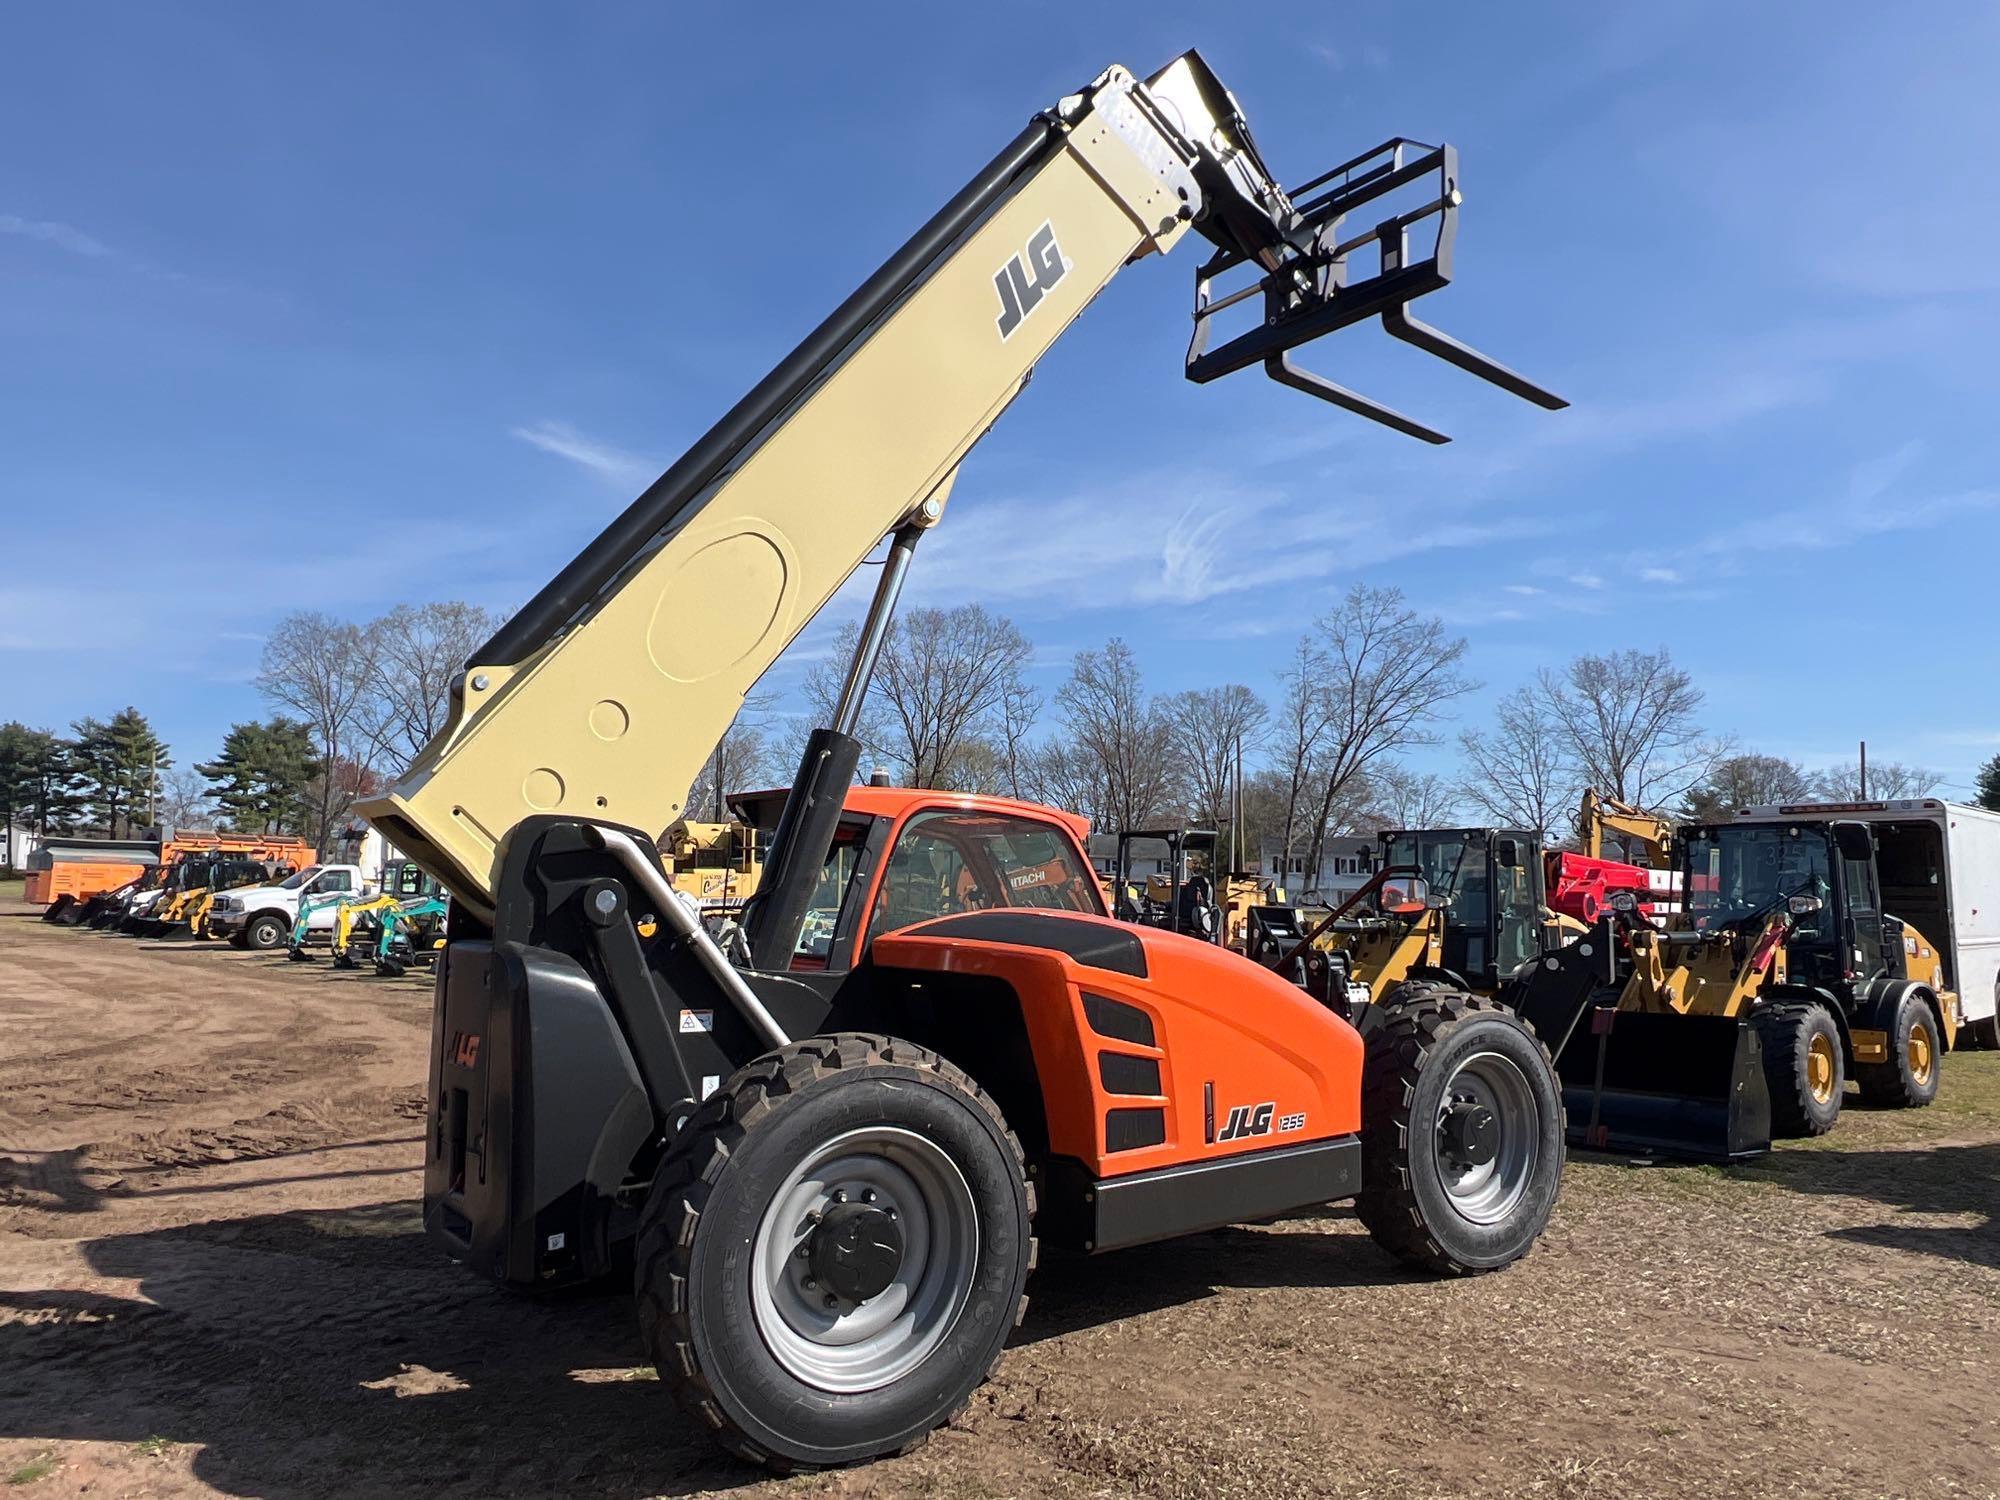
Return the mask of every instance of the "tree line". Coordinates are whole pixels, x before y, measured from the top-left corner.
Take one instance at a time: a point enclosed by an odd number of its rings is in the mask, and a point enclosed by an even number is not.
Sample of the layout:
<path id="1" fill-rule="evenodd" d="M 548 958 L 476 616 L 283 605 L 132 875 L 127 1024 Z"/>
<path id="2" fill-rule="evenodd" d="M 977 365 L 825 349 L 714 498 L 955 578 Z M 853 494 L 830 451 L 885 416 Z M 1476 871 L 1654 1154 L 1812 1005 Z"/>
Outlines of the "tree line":
<path id="1" fill-rule="evenodd" d="M 1239 682 L 1158 694 L 1148 690 L 1137 650 L 1120 637 L 1074 654 L 1064 679 L 1046 695 L 1028 681 L 1035 647 L 1014 622 L 979 605 L 907 610 L 891 624 L 858 731 L 876 766 L 906 786 L 997 793 L 1084 811 L 1101 830 L 1182 824 L 1236 829 L 1245 855 L 1310 856 L 1327 836 L 1475 820 L 1566 836 L 1583 787 L 1689 821 L 1727 816 L 1739 806 L 1804 799 L 1857 800 L 1862 790 L 1858 763 L 1816 768 L 1742 746 L 1705 724 L 1703 692 L 1666 649 L 1583 653 L 1512 688 L 1477 724 L 1457 724 L 1464 701 L 1481 686 L 1465 670 L 1467 642 L 1394 589 L 1355 585 L 1296 640 L 1270 698 Z M 272 715 L 230 725 L 214 758 L 180 765 L 137 708 L 74 722 L 67 733 L 0 724 L 0 813 L 36 832 L 99 831 L 122 837 L 153 823 L 304 835 L 322 847 L 356 802 L 394 774 L 448 722 L 452 679 L 504 616 L 453 601 L 400 606 L 365 624 L 307 611 L 285 617 L 266 640 L 256 684 Z M 692 816 L 720 816 L 723 793 L 789 777 L 811 726 L 830 721 L 858 629 L 850 624 L 788 702 L 754 693 L 686 795 Z M 1876 762 L 1867 768 L 1867 794 L 1880 798 L 1927 795 L 1941 779 L 1922 767 Z M 1980 801 L 2000 810 L 2000 754 L 1980 772 Z M 1451 770 L 1418 770 L 1413 757 L 1455 746 Z"/>
<path id="2" fill-rule="evenodd" d="M 66 734 L 17 722 L 0 724 L 0 815 L 36 834 L 94 833 L 125 838 L 154 825 L 303 835 L 323 850 L 358 799 L 374 792 L 447 722 L 451 678 L 504 617 L 479 607 L 455 601 L 398 607 L 363 625 L 308 611 L 282 619 L 265 642 L 256 684 L 272 716 L 229 725 L 214 758 L 181 765 L 136 706 L 103 719 L 77 719 Z"/>

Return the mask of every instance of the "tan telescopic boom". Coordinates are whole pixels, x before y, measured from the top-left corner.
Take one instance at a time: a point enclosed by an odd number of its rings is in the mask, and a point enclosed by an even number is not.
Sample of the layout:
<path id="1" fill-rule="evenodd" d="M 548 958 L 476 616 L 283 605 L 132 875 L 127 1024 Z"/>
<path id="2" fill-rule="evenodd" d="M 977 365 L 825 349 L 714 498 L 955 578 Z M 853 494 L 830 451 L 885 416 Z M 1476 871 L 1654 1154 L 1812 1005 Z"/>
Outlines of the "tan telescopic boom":
<path id="1" fill-rule="evenodd" d="M 1259 276 L 1266 312 L 1252 348 L 1241 339 L 1189 360 L 1192 379 L 1221 373 L 1213 359 L 1237 350 L 1291 385 L 1301 383 L 1282 351 L 1364 316 L 1402 314 L 1405 301 L 1446 283 L 1457 192 L 1450 150 L 1395 141 L 1315 181 L 1318 196 L 1300 208 L 1269 178 L 1232 99 L 1192 52 L 1143 83 L 1118 66 L 1043 114 L 865 284 L 466 663 L 449 722 L 391 789 L 359 810 L 479 917 L 488 918 L 509 833 L 529 816 L 551 814 L 657 832 L 683 813 L 681 798 L 759 677 L 886 537 L 896 535 L 889 569 L 898 581 L 917 536 L 939 520 L 960 462 L 1025 385 L 1036 363 L 1121 267 L 1176 245 L 1192 226 L 1218 247 L 1201 277 L 1196 324 L 1206 343 L 1209 279 L 1240 264 Z M 1361 204 L 1432 171 L 1441 177 L 1436 200 L 1347 244 L 1335 234 L 1346 198 Z M 1440 247 L 1428 260 L 1406 260 L 1406 229 L 1427 217 L 1437 220 Z M 1379 244 L 1384 273 L 1357 281 L 1346 274 L 1348 254 Z M 1453 344 L 1452 361 L 1498 381 L 1475 353 Z M 851 674 L 865 692 L 869 659 Z"/>

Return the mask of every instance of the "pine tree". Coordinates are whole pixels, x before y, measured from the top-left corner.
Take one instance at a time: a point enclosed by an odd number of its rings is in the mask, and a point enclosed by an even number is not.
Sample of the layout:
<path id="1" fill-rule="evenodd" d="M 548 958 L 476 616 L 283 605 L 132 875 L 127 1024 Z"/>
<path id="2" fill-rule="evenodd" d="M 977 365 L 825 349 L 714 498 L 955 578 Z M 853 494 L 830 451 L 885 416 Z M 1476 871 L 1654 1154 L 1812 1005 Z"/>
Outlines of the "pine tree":
<path id="1" fill-rule="evenodd" d="M 152 815 L 157 803 L 160 771 L 174 764 L 166 748 L 139 710 L 128 706 L 106 722 L 87 717 L 72 724 L 76 738 L 70 755 L 91 817 L 112 837 L 128 837 L 135 826 Z"/>
<path id="2" fill-rule="evenodd" d="M 1982 765 L 1977 773 L 1976 784 L 1977 792 L 1976 801 L 1979 806 L 2000 812 L 2000 754 L 1996 754 Z"/>
<path id="3" fill-rule="evenodd" d="M 75 773 L 69 745 L 51 731 L 31 729 L 15 720 L 0 726 L 0 816 L 37 834 L 70 832 L 82 807 L 75 787 Z"/>
<path id="4" fill-rule="evenodd" d="M 264 833 L 301 832 L 311 814 L 309 790 L 322 767 L 315 753 L 311 728 L 301 722 L 281 716 L 264 723 L 250 721 L 231 726 L 217 759 L 194 768 L 214 786 L 217 805 L 231 826 L 238 831 Z"/>

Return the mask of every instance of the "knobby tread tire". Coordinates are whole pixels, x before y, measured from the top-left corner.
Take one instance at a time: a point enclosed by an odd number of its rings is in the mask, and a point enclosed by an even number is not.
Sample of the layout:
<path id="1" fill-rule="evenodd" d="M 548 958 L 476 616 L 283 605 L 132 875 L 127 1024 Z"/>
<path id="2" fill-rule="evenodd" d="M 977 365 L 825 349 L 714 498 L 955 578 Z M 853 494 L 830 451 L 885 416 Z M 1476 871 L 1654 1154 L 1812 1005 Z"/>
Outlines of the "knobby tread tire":
<path id="1" fill-rule="evenodd" d="M 1452 1028 L 1467 1016 L 1483 1013 L 1515 1014 L 1497 1000 L 1462 992 L 1438 981 L 1407 981 L 1391 989 L 1377 1004 L 1384 1009 L 1384 1021 L 1368 1037 L 1362 1088 L 1362 1191 L 1355 1200 L 1357 1215 L 1377 1243 L 1404 1261 L 1441 1276 L 1466 1276 L 1483 1270 L 1453 1257 L 1430 1231 L 1414 1192 L 1408 1165 L 1412 1145 L 1411 1116 L 1419 1076 L 1430 1056 Z M 1555 1064 L 1526 1019 L 1515 1016 L 1537 1048 L 1552 1078 Z M 1559 1141 L 1567 1127 L 1556 1087 Z"/>
<path id="2" fill-rule="evenodd" d="M 1828 1007 L 1813 1001 L 1781 1001 L 1760 1008 L 1753 1017 L 1762 1049 L 1771 1104 L 1773 1135 L 1784 1138 L 1811 1138 L 1829 1133 L 1838 1121 L 1845 1078 L 1845 1051 Z M 1805 1033 L 1822 1015 L 1833 1032 L 1836 1059 L 1843 1068 L 1830 1113 L 1815 1103 L 1798 1053 Z"/>
<path id="3" fill-rule="evenodd" d="M 1037 1200 L 1020 1142 L 991 1097 L 966 1073 L 931 1050 L 880 1034 L 835 1033 L 795 1042 L 751 1061 L 696 1107 L 662 1163 L 642 1213 L 635 1249 L 635 1288 L 639 1325 L 660 1379 L 685 1409 L 701 1420 L 719 1444 L 737 1456 L 781 1474 L 851 1466 L 888 1455 L 866 1455 L 838 1465 L 801 1463 L 766 1451 L 732 1420 L 700 1366 L 691 1323 L 688 1290 L 694 1247 L 702 1213 L 733 1153 L 793 1096 L 826 1076 L 880 1062 L 934 1075 L 986 1114 L 1009 1149 L 1026 1194 L 1028 1221 L 1025 1252 L 1029 1273 L 1037 1262 L 1037 1243 L 1032 1232 Z M 972 1391 L 935 1423 L 944 1426 L 963 1412 Z M 1013 1327 L 1019 1328 L 1030 1300 L 1024 1293 L 1014 1306 Z M 928 1430 L 894 1451 L 897 1456 L 914 1450 L 929 1440 Z M 980 1379 L 990 1379 L 1004 1354 L 1004 1344 Z"/>
<path id="4" fill-rule="evenodd" d="M 1944 1050 L 1943 1034 L 1936 1017 L 1920 993 L 1905 995 L 1888 1030 L 1888 1059 L 1881 1063 L 1856 1063 L 1851 1071 L 1864 1102 L 1878 1108 L 1922 1108 L 1934 1101 L 1939 1088 Z M 1910 1066 L 1906 1041 L 1906 1012 L 1910 1028 L 1922 1023 L 1930 1036 L 1933 1074 L 1928 1088 L 1917 1080 Z"/>

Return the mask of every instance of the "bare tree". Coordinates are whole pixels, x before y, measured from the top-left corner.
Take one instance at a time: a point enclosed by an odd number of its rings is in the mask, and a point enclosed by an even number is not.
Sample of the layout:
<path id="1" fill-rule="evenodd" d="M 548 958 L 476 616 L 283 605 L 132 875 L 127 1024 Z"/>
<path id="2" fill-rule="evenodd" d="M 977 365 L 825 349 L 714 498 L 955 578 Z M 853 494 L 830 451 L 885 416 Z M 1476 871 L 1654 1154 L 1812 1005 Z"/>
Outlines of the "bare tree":
<path id="1" fill-rule="evenodd" d="M 450 685 L 469 657 L 503 621 L 504 615 L 459 600 L 414 606 L 401 604 L 366 627 L 375 677 L 358 718 L 374 759 L 387 766 L 403 766 L 446 726 L 450 712 Z"/>
<path id="2" fill-rule="evenodd" d="M 1526 685 L 1503 697 L 1497 704 L 1493 726 L 1486 731 L 1466 730 L 1458 737 L 1465 765 L 1460 787 L 1461 797 L 1498 824 L 1534 831 L 1545 840 L 1554 841 L 1580 792 L 1564 729 L 1551 712 L 1547 698 Z"/>
<path id="3" fill-rule="evenodd" d="M 1801 764 L 1778 756 L 1744 752 L 1719 760 L 1705 779 L 1684 796 L 1679 816 L 1688 822 L 1709 822 L 1730 818 L 1739 808 L 1805 800 L 1812 792 L 1811 780 Z"/>
<path id="4" fill-rule="evenodd" d="M 1136 657 L 1126 642 L 1114 637 L 1102 650 L 1077 652 L 1070 676 L 1056 695 L 1071 740 L 1096 764 L 1104 792 L 1100 820 L 1116 825 L 1107 832 L 1138 827 L 1161 816 L 1168 807 L 1171 776 L 1168 729 L 1163 715 L 1145 693 Z"/>
<path id="5" fill-rule="evenodd" d="M 1117 814 L 1102 765 L 1091 751 L 1057 736 L 1026 752 L 1022 762 L 1022 796 L 1032 801 L 1083 813 L 1102 831 L 1116 831 Z"/>
<path id="6" fill-rule="evenodd" d="M 1415 771 L 1399 765 L 1381 766 L 1367 778 L 1369 786 L 1368 806 L 1379 829 L 1431 829 L 1451 826 L 1460 804 L 1460 789 L 1442 774 Z"/>
<path id="7" fill-rule="evenodd" d="M 848 668 L 861 637 L 858 623 L 850 622 L 841 628 L 827 654 L 812 661 L 798 687 L 802 707 L 789 715 L 788 729 L 780 738 L 778 752 L 788 771 L 797 765 L 811 730 L 833 724 Z M 863 701 L 860 719 L 853 732 L 866 751 L 856 774 L 864 777 L 877 765 L 894 760 L 888 747 L 895 731 L 877 687 L 880 681 L 880 670 Z"/>
<path id="8" fill-rule="evenodd" d="M 1312 830 L 1316 850 L 1342 800 L 1378 761 L 1407 747 L 1436 743 L 1432 728 L 1450 703 L 1477 686 L 1461 670 L 1467 642 L 1447 635 L 1441 618 L 1420 615 L 1407 604 L 1400 590 L 1356 585 L 1318 625 L 1315 646 L 1318 689 L 1325 695 L 1326 730 L 1319 774 L 1318 816 Z"/>
<path id="9" fill-rule="evenodd" d="M 892 624 L 871 691 L 882 704 L 887 723 L 887 748 L 901 770 L 903 783 L 912 787 L 974 790 L 990 784 L 999 757 L 990 742 L 1002 735 L 1006 704 L 1032 653 L 1032 645 L 1011 621 L 972 604 L 949 609 L 912 609 Z"/>
<path id="10" fill-rule="evenodd" d="M 1274 768 L 1283 781 L 1283 814 L 1279 838 L 1280 855 L 1288 862 L 1297 848 L 1302 808 L 1318 782 L 1329 723 L 1329 705 L 1321 683 L 1324 660 L 1310 636 L 1300 636 L 1291 663 L 1281 677 L 1286 690 L 1270 741 L 1276 763 Z"/>
<path id="11" fill-rule="evenodd" d="M 791 766 L 780 766 L 781 754 L 761 716 L 771 701 L 771 694 L 752 694 L 717 743 L 688 792 L 683 804 L 687 817 L 724 822 L 729 816 L 725 797 L 732 791 L 750 790 L 757 781 L 790 774 Z"/>
<path id="12" fill-rule="evenodd" d="M 1539 677 L 1551 715 L 1560 727 L 1566 749 L 1584 784 L 1626 803 L 1651 810 L 1662 810 L 1704 779 L 1729 747 L 1704 736 L 1698 717 L 1704 697 L 1688 672 L 1674 665 L 1665 647 L 1651 653 L 1630 649 L 1603 655 L 1581 654 L 1559 673 L 1545 668 Z"/>
<path id="13" fill-rule="evenodd" d="M 1187 791 L 1189 817 L 1209 827 L 1221 829 L 1232 815 L 1232 793 L 1240 760 L 1259 744 L 1270 713 L 1262 701 L 1246 685 L 1234 684 L 1185 691 L 1165 698 L 1159 706 L 1167 729 L 1168 746 Z"/>
<path id="14" fill-rule="evenodd" d="M 216 810 L 208 778 L 192 765 L 169 770 L 161 776 L 158 795 L 158 821 L 162 826 L 185 829 L 213 826 Z"/>
<path id="15" fill-rule="evenodd" d="M 1942 783 L 1942 774 L 1925 768 L 1892 761 L 1871 762 L 1867 768 L 1865 797 L 1874 800 L 1893 800 L 1926 797 Z M 1811 790 L 1819 799 L 1844 802 L 1861 801 L 1864 795 L 1859 763 L 1841 764 L 1818 772 L 1811 777 Z"/>
<path id="16" fill-rule="evenodd" d="M 315 781 L 312 835 L 322 852 L 334 821 L 345 814 L 354 799 L 366 738 L 362 730 L 363 707 L 375 682 L 374 645 L 368 632 L 318 612 L 298 612 L 286 617 L 274 628 L 265 645 L 257 685 L 267 699 L 290 710 L 313 730 L 318 758 L 332 770 Z"/>
<path id="17" fill-rule="evenodd" d="M 1042 695 L 1017 673 L 1004 688 L 997 719 L 999 734 L 998 748 L 1000 752 L 999 784 L 1008 795 L 1018 798 L 1029 798 L 1033 772 L 1034 751 L 1029 739 L 1041 711 Z"/>

